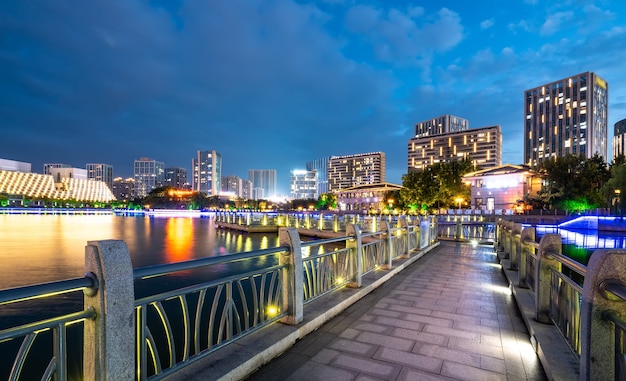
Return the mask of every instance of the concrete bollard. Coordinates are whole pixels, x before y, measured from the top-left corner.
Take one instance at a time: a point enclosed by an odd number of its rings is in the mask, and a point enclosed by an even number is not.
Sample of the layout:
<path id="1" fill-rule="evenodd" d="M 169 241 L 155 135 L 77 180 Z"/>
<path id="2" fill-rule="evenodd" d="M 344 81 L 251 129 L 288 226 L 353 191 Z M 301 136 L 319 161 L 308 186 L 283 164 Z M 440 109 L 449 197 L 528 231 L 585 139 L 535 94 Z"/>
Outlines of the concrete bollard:
<path id="1" fill-rule="evenodd" d="M 510 269 L 517 270 L 519 266 L 519 257 L 521 237 L 522 228 L 521 224 L 516 223 L 512 225 L 511 238 L 511 242 L 510 265 Z"/>
<path id="2" fill-rule="evenodd" d="M 603 285 L 607 282 L 615 282 L 626 284 L 626 250 L 596 250 L 590 258 L 587 268 L 583 289 L 581 311 L 581 341 L 580 380 L 616 380 L 615 367 L 615 345 L 614 324 L 603 318 L 602 313 L 608 310 L 612 310 L 622 317 L 626 316 L 626 302 L 605 291 Z"/>
<path id="3" fill-rule="evenodd" d="M 537 256 L 537 261 L 535 270 L 535 291 L 536 321 L 543 323 L 551 323 L 550 316 L 550 302 L 551 280 L 550 269 L 561 272 L 562 264 L 550 256 L 551 252 L 560 254 L 562 249 L 561 236 L 558 234 L 545 234 L 541 239 Z"/>
<path id="4" fill-rule="evenodd" d="M 84 324 L 83 364 L 84 370 L 84 379 L 102 381 L 135 380 L 135 364 L 134 289 L 133 269 L 129 253 L 125 242 L 118 240 L 104 240 L 102 241 L 89 241 L 85 249 L 85 268 L 87 272 L 96 275 L 99 287 L 98 292 L 93 295 L 85 294 L 84 299 L 85 308 L 92 307 L 96 310 L 96 318 L 92 320 L 86 320 Z"/>
<path id="5" fill-rule="evenodd" d="M 300 323 L 303 319 L 304 292 L 303 287 L 303 264 L 300 240 L 297 230 L 292 227 L 288 228 L 279 228 L 279 246 L 289 246 L 289 251 L 280 255 L 279 260 L 280 265 L 287 266 L 283 273 L 282 282 L 283 294 L 282 301 L 287 315 L 279 320 L 283 323 L 293 325 Z"/>

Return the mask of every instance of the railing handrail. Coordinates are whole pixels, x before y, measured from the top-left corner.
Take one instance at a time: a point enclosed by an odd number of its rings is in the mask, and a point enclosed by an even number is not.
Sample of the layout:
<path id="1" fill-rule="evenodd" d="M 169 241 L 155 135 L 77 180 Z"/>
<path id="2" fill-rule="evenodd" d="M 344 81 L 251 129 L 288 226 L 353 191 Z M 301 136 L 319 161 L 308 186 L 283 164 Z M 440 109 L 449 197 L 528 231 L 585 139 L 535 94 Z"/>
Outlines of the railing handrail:
<path id="1" fill-rule="evenodd" d="M 81 278 L 76 278 L 39 284 L 0 290 L 0 305 L 8 304 L 30 300 L 48 296 L 57 295 L 79 291 L 94 293 L 98 290 L 98 286 L 96 278 L 88 274 Z"/>
<path id="2" fill-rule="evenodd" d="M 213 265 L 234 262 L 267 255 L 277 254 L 289 250 L 288 246 L 279 246 L 270 248 L 238 253 L 221 256 L 195 259 L 187 261 L 163 264 L 138 268 L 133 270 L 133 276 L 135 280 L 140 280 L 167 275 L 176 272 L 190 270 Z"/>
<path id="3" fill-rule="evenodd" d="M 301 247 L 309 247 L 316 246 L 333 243 L 338 242 L 343 242 L 343 241 L 355 239 L 357 237 L 351 236 L 345 236 L 341 237 L 335 238 L 322 239 L 318 240 L 302 241 L 301 243 Z"/>

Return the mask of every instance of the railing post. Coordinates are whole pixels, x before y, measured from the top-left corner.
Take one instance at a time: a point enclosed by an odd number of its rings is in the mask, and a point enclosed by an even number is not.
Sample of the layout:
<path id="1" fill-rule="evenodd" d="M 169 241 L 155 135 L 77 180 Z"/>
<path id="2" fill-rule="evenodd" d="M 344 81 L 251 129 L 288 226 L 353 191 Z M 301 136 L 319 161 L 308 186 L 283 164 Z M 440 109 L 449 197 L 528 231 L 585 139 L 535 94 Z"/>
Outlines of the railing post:
<path id="1" fill-rule="evenodd" d="M 408 258 L 411 252 L 411 250 L 410 243 L 411 245 L 410 236 L 410 232 L 406 217 L 404 216 L 400 216 L 399 219 L 400 228 L 404 230 L 405 231 L 405 235 L 404 239 L 406 244 L 405 246 L 407 251 L 403 254 Z"/>
<path id="2" fill-rule="evenodd" d="M 83 363 L 84 379 L 101 381 L 135 380 L 135 358 L 134 293 L 133 269 L 126 243 L 119 240 L 104 240 L 102 241 L 89 241 L 85 249 L 85 268 L 87 273 L 92 273 L 98 281 L 99 289 L 94 295 L 85 294 L 84 299 L 85 308 L 92 307 L 96 310 L 96 318 L 92 320 L 86 320 L 84 324 Z"/>
<path id="3" fill-rule="evenodd" d="M 510 269 L 514 270 L 518 269 L 519 265 L 519 258 L 518 254 L 521 250 L 521 239 L 522 225 L 518 223 L 514 223 L 512 226 L 511 237 L 511 242 L 510 265 Z"/>
<path id="4" fill-rule="evenodd" d="M 385 236 L 384 240 L 387 250 L 386 265 L 382 266 L 383 268 L 390 269 L 392 268 L 392 261 L 393 255 L 392 250 L 391 231 L 391 227 L 388 221 L 381 220 L 381 232 L 385 232 Z"/>
<path id="5" fill-rule="evenodd" d="M 335 232 L 335 233 L 339 231 L 339 219 L 337 214 L 334 214 L 333 219 L 333 232 Z"/>
<path id="6" fill-rule="evenodd" d="M 351 281 L 348 286 L 354 288 L 358 288 L 362 286 L 363 264 L 362 234 L 360 226 L 353 224 L 349 224 L 346 228 L 346 236 L 353 236 L 356 238 L 353 240 L 350 239 L 346 240 L 346 248 L 351 249 L 350 251 L 353 256 L 355 267 L 354 275 Z"/>
<path id="7" fill-rule="evenodd" d="M 536 321 L 543 323 L 550 323 L 550 313 L 551 269 L 557 272 L 561 272 L 561 263 L 550 256 L 551 252 L 560 254 L 562 249 L 561 236 L 558 234 L 545 234 L 541 239 L 537 256 L 537 261 L 535 270 L 535 291 Z"/>
<path id="8" fill-rule="evenodd" d="M 601 249 L 595 251 L 591 256 L 588 263 L 583 289 L 581 311 L 581 341 L 580 380 L 615 380 L 615 344 L 614 325 L 602 317 L 602 313 L 608 310 L 613 310 L 620 316 L 626 316 L 626 302 L 605 291 L 603 285 L 607 282 L 617 282 L 626 283 L 626 250 L 607 250 Z"/>
<path id="9" fill-rule="evenodd" d="M 457 216 L 455 216 L 455 225 L 456 223 L 455 230 L 455 239 L 456 241 L 460 241 L 462 237 L 462 218 Z"/>
<path id="10" fill-rule="evenodd" d="M 527 265 L 528 263 L 528 255 L 535 249 L 531 242 L 535 242 L 536 236 L 535 231 L 535 227 L 527 227 L 522 230 L 520 239 L 521 243 L 520 256 L 519 261 L 518 282 L 518 286 L 522 288 L 528 288 L 527 279 L 528 279 L 527 275 L 529 270 Z"/>
<path id="11" fill-rule="evenodd" d="M 421 236 L 422 232 L 421 225 L 421 220 L 418 216 L 418 218 L 413 219 L 412 224 L 413 222 L 413 229 L 415 233 L 415 237 L 416 247 L 415 249 L 419 250 L 422 248 L 421 243 Z"/>
<path id="12" fill-rule="evenodd" d="M 296 228 L 291 227 L 289 228 L 279 228 L 279 246 L 289 246 L 289 252 L 280 254 L 279 259 L 279 264 L 287 267 L 283 272 L 282 282 L 283 296 L 283 303 L 287 316 L 283 317 L 280 321 L 286 324 L 294 325 L 300 323 L 303 319 L 303 306 L 304 302 L 303 279 L 303 264 L 300 238 Z"/>

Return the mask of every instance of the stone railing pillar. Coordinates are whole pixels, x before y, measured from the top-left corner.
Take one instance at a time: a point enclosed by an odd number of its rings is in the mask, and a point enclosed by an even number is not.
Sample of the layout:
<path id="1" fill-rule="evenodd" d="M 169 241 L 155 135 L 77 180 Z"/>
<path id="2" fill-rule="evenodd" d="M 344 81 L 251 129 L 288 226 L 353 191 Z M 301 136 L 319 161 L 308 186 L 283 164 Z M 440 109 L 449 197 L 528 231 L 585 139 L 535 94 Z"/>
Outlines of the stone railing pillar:
<path id="1" fill-rule="evenodd" d="M 404 230 L 405 234 L 403 238 L 405 240 L 405 244 L 406 250 L 404 254 L 403 255 L 408 258 L 411 252 L 411 248 L 410 246 L 411 242 L 410 237 L 410 227 L 407 222 L 407 220 L 405 216 L 400 216 L 399 218 L 399 222 L 400 228 Z"/>
<path id="2" fill-rule="evenodd" d="M 615 380 L 615 345 L 614 324 L 603 318 L 602 313 L 612 309 L 621 317 L 626 316 L 626 302 L 607 292 L 604 288 L 605 283 L 612 282 L 626 284 L 626 250 L 611 250 L 601 249 L 595 251 L 591 256 L 587 266 L 587 271 L 583 287 L 581 311 L 581 341 L 580 380 Z"/>
<path id="3" fill-rule="evenodd" d="M 354 260 L 353 262 L 355 266 L 353 277 L 348 287 L 357 288 L 362 287 L 363 265 L 362 233 L 360 226 L 355 224 L 349 224 L 346 228 L 346 236 L 353 236 L 356 238 L 354 240 L 350 240 L 350 239 L 346 241 L 346 248 L 351 249 L 351 254 Z"/>
<path id="4" fill-rule="evenodd" d="M 283 294 L 282 298 L 283 302 L 283 307 L 288 315 L 279 320 L 286 324 L 294 325 L 300 323 L 303 319 L 304 292 L 303 287 L 303 264 L 301 247 L 301 243 L 297 229 L 290 227 L 288 228 L 279 228 L 279 246 L 289 246 L 289 251 L 280 255 L 279 260 L 280 265 L 287 266 L 283 273 L 282 282 Z"/>
<path id="5" fill-rule="evenodd" d="M 104 240 L 102 241 L 89 241 L 85 249 L 85 270 L 96 277 L 99 287 L 98 291 L 94 295 L 85 294 L 84 299 L 85 308 L 92 307 L 97 311 L 95 319 L 85 321 L 84 326 L 83 361 L 84 379 L 101 381 L 130 380 L 135 380 L 135 364 L 134 287 L 133 270 L 128 249 L 124 241 L 116 240 Z"/>
<path id="6" fill-rule="evenodd" d="M 521 233 L 520 244 L 520 254 L 518 263 L 519 267 L 518 276 L 518 286 L 522 288 L 527 288 L 529 287 L 527 283 L 528 275 L 528 256 L 532 253 L 534 253 L 534 247 L 532 244 L 536 238 L 535 227 L 528 227 L 523 229 Z M 534 269 L 530 269 L 530 271 L 534 271 Z"/>
<path id="7" fill-rule="evenodd" d="M 517 270 L 519 266 L 519 253 L 521 250 L 520 244 L 521 240 L 522 225 L 518 223 L 514 223 L 512 226 L 511 237 L 511 242 L 510 265 L 510 269 Z"/>
<path id="8" fill-rule="evenodd" d="M 455 216 L 455 239 L 456 241 L 460 241 L 462 237 L 462 216 Z"/>
<path id="9" fill-rule="evenodd" d="M 392 269 L 392 258 L 393 258 L 391 234 L 391 227 L 388 221 L 384 220 L 381 220 L 380 225 L 380 231 L 384 233 L 385 237 L 384 240 L 386 248 L 387 253 L 386 264 L 381 267 L 388 269 Z"/>
<path id="10" fill-rule="evenodd" d="M 541 239 L 537 256 L 537 261 L 535 270 L 535 291 L 536 321 L 543 323 L 551 323 L 550 316 L 551 269 L 561 273 L 562 264 L 558 261 L 550 256 L 551 253 L 561 253 L 562 245 L 560 234 L 545 234 Z"/>

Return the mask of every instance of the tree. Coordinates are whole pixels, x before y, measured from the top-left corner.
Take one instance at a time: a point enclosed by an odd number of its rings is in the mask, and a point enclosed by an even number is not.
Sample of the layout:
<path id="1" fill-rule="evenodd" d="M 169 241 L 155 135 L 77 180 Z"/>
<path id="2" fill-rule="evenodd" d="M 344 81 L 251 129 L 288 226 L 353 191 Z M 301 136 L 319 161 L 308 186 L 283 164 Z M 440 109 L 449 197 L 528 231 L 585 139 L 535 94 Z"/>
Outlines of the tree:
<path id="1" fill-rule="evenodd" d="M 337 206 L 337 195 L 333 193 L 322 193 L 318 198 L 316 208 L 318 210 L 332 210 L 336 208 Z"/>

